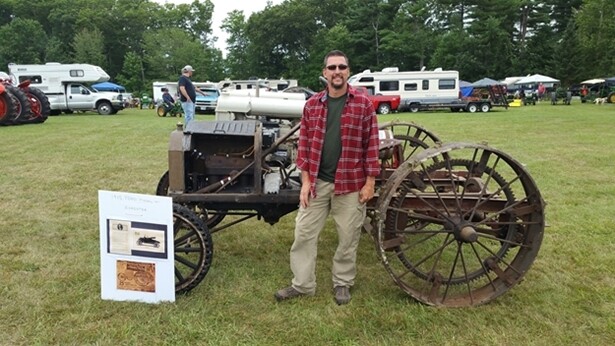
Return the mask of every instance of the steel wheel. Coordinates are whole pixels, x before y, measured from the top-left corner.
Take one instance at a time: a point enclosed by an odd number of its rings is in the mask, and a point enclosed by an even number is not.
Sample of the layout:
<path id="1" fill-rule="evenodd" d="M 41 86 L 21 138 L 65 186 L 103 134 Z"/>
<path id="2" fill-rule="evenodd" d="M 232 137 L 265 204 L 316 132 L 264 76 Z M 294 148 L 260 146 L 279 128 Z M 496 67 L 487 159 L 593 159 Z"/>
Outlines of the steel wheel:
<path id="1" fill-rule="evenodd" d="M 407 122 L 394 121 L 379 125 L 379 130 L 388 130 L 393 134 L 393 138 L 401 141 L 400 146 L 392 150 L 400 149 L 402 153 L 394 152 L 391 159 L 388 161 L 383 163 L 387 167 L 392 168 L 396 168 L 410 157 L 415 155 L 427 148 L 434 146 L 441 141 L 435 134 L 418 125 Z"/>
<path id="2" fill-rule="evenodd" d="M 190 291 L 200 283 L 205 277 L 211 265 L 213 256 L 213 241 L 207 227 L 195 213 L 189 209 L 179 204 L 173 204 L 175 268 L 175 289 L 177 293 L 184 293 Z"/>
<path id="3" fill-rule="evenodd" d="M 535 183 L 523 166 L 506 154 L 484 145 L 459 143 L 449 143 L 436 148 L 430 148 L 411 158 L 392 175 L 382 189 L 377 204 L 377 214 L 381 217 L 374 220 L 377 231 L 376 244 L 384 266 L 397 284 L 412 297 L 426 304 L 455 307 L 479 305 L 490 301 L 507 291 L 521 280 L 532 264 L 540 247 L 544 229 L 544 202 Z"/>

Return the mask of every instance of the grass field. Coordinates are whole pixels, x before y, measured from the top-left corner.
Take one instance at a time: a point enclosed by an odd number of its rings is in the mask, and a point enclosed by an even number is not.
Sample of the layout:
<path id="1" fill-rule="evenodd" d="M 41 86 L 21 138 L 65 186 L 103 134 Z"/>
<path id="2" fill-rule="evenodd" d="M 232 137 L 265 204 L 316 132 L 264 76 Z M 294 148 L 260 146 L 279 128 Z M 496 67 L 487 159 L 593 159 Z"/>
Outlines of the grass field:
<path id="1" fill-rule="evenodd" d="M 547 226 L 540 254 L 522 283 L 489 304 L 473 308 L 449 309 L 427 307 L 410 299 L 392 281 L 379 262 L 369 236 L 362 236 L 359 252 L 359 271 L 351 304 L 337 307 L 330 292 L 330 265 L 337 238 L 330 222 L 321 235 L 317 269 L 318 292 L 315 297 L 277 304 L 273 298 L 274 291 L 288 284 L 291 277 L 287 256 L 293 237 L 294 213 L 272 226 L 254 219 L 214 235 L 214 262 L 205 280 L 188 295 L 178 296 L 176 302 L 157 305 L 100 300 L 100 266 L 97 193 L 98 189 L 153 194 L 166 165 L 168 138 L 178 118 L 158 118 L 152 110 L 125 110 L 114 116 L 101 116 L 91 113 L 52 117 L 43 124 L 0 128 L 0 345 L 79 345 L 86 344 L 109 345 L 206 345 L 402 345 L 611 345 L 615 340 L 615 124 L 615 105 L 580 104 L 576 99 L 572 106 L 539 105 L 475 114 L 439 112 L 381 116 L 382 121 L 397 119 L 413 121 L 435 132 L 443 141 L 487 142 L 525 164 L 538 185 L 547 204 L 546 215 Z M 198 115 L 198 120 L 212 120 L 211 116 Z"/>

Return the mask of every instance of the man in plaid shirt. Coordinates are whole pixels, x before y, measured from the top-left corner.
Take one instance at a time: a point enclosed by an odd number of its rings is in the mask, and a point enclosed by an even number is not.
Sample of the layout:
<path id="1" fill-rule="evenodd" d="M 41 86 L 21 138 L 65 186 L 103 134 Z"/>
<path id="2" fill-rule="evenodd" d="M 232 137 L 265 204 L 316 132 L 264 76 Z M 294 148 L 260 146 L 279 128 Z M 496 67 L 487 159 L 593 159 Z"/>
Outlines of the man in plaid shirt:
<path id="1" fill-rule="evenodd" d="M 292 285 L 276 292 L 275 297 L 278 301 L 314 295 L 316 287 L 315 271 L 318 237 L 325 224 L 327 217 L 330 213 L 336 224 L 338 236 L 338 246 L 333 259 L 332 274 L 335 301 L 338 305 L 347 304 L 350 300 L 350 290 L 356 275 L 356 256 L 362 224 L 365 217 L 365 205 L 374 195 L 375 178 L 380 172 L 378 157 L 378 129 L 376 116 L 370 100 L 348 85 L 349 69 L 348 59 L 343 52 L 335 50 L 328 53 L 324 60 L 323 74 L 329 84 L 325 90 L 311 97 L 306 103 L 301 121 L 297 166 L 301 170 L 302 184 L 300 195 L 300 208 L 296 218 L 295 239 L 290 251 L 290 265 L 294 275 Z"/>

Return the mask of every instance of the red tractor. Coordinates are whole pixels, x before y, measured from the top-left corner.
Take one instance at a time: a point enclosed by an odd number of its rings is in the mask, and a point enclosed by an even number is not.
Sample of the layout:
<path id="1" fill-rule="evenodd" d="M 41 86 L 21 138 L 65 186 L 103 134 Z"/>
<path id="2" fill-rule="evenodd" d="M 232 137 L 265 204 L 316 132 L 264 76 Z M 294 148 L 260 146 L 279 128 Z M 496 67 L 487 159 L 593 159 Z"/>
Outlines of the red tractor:
<path id="1" fill-rule="evenodd" d="M 0 125 L 22 124 L 33 123 L 41 123 L 45 121 L 49 115 L 50 111 L 50 107 L 48 99 L 44 93 L 39 89 L 29 86 L 31 82 L 27 80 L 14 87 L 11 78 L 5 73 L 0 72 L 0 85 L 2 88 L 0 106 Z"/>

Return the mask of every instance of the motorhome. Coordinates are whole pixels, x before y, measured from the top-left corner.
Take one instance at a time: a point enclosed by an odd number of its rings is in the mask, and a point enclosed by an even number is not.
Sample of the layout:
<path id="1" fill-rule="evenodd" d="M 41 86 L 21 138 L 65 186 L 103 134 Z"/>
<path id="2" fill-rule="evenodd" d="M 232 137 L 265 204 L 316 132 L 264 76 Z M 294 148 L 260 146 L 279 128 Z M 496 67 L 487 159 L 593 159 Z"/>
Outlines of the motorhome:
<path id="1" fill-rule="evenodd" d="M 281 91 L 290 87 L 294 87 L 298 86 L 298 81 L 294 79 L 280 79 L 276 80 L 262 79 L 236 80 L 231 80 L 227 79 L 219 82 L 217 87 L 221 90 L 237 90 L 256 89 L 258 84 L 258 88 L 265 89 L 273 91 Z"/>
<path id="2" fill-rule="evenodd" d="M 400 108 L 414 112 L 420 109 L 440 108 L 463 109 L 467 106 L 460 98 L 459 87 L 459 71 L 437 69 L 430 71 L 400 71 L 395 67 L 391 67 L 375 72 L 367 70 L 349 77 L 348 83 L 353 86 L 361 86 L 366 88 L 369 94 L 376 95 L 399 95 L 401 99 Z"/>
<path id="3" fill-rule="evenodd" d="M 77 111 L 95 110 L 102 115 L 114 114 L 123 108 L 122 95 L 114 92 L 98 92 L 89 88 L 84 84 L 97 83 L 107 81 L 111 78 L 103 69 L 98 66 L 86 64 L 71 64 L 47 63 L 45 64 L 9 64 L 8 67 L 11 77 L 15 82 L 20 83 L 26 80 L 30 80 L 31 85 L 43 91 L 49 99 L 51 110 L 51 115 L 58 115 L 63 111 L 68 114 Z"/>

